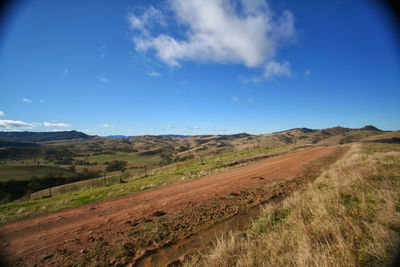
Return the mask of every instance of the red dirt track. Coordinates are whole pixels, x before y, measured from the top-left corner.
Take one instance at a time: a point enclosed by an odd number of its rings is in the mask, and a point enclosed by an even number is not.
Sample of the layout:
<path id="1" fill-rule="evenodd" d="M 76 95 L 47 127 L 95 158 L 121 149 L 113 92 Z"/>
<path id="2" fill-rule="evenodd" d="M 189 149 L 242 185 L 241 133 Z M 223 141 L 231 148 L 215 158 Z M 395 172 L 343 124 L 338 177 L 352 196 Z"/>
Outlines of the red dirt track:
<path id="1" fill-rule="evenodd" d="M 79 253 L 82 249 L 89 250 L 93 247 L 93 243 L 86 241 L 92 237 L 96 239 L 100 237 L 112 245 L 121 237 L 119 233 L 128 231 L 130 226 L 127 222 L 138 222 L 154 217 L 155 211 L 161 211 L 170 214 L 194 205 L 203 202 L 262 183 L 267 183 L 274 180 L 291 178 L 299 172 L 304 164 L 331 154 L 337 147 L 318 147 L 277 157 L 250 165 L 203 178 L 131 194 L 126 196 L 106 200 L 88 204 L 80 207 L 67 209 L 61 211 L 34 217 L 0 226 L 0 243 L 3 257 L 7 257 L 12 265 L 38 264 L 39 266 L 46 265 L 64 265 L 68 263 L 73 263 Z M 264 179 L 255 179 L 263 176 Z"/>

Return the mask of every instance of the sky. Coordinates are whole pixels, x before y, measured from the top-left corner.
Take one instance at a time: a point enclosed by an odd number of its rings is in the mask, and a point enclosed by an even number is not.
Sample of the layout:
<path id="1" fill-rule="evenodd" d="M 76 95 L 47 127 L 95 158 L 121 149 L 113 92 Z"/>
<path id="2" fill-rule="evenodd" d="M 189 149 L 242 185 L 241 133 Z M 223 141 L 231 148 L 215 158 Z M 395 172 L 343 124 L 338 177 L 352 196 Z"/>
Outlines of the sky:
<path id="1" fill-rule="evenodd" d="M 348 1 L 326 0 L 293 1 L 279 0 L 201 0 L 127 1 L 92 0 L 82 1 L 58 0 L 21 1 L 7 9 L 2 20 L 0 50 L 0 131 L 46 131 L 77 130 L 92 135 L 113 135 L 176 134 L 185 135 L 246 133 L 261 134 L 299 127 L 318 129 L 339 126 L 354 128 L 372 125 L 384 130 L 400 130 L 400 52 L 396 25 L 388 12 L 374 1 L 360 0 Z"/>

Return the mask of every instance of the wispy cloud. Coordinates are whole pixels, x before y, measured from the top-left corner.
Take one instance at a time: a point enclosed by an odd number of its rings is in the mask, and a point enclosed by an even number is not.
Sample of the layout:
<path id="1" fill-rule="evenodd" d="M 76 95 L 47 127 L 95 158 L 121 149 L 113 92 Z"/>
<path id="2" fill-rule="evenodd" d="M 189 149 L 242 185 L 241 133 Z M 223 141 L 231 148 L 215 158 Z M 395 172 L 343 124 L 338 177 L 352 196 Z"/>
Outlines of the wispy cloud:
<path id="1" fill-rule="evenodd" d="M 254 99 L 252 98 L 248 98 L 247 101 L 248 102 L 250 103 L 254 102 Z"/>
<path id="2" fill-rule="evenodd" d="M 153 29 L 155 25 L 167 26 L 165 25 L 167 25 L 166 21 L 162 12 L 152 6 L 151 6 L 143 12 L 140 16 L 137 16 L 131 13 L 130 14 L 129 13 L 127 18 L 131 29 L 133 30 L 137 30 L 141 32 L 145 35 L 149 35 L 149 30 Z"/>
<path id="3" fill-rule="evenodd" d="M 172 125 L 168 125 L 168 127 L 167 125 L 168 129 L 172 129 L 176 128 Z"/>
<path id="4" fill-rule="evenodd" d="M 24 98 L 21 100 L 25 103 L 32 103 L 32 101 L 30 99 Z"/>
<path id="5" fill-rule="evenodd" d="M 5 115 L 6 114 L 2 111 L 0 111 L 0 117 Z"/>
<path id="6" fill-rule="evenodd" d="M 44 100 L 41 99 L 39 102 L 42 104 L 44 104 Z"/>
<path id="7" fill-rule="evenodd" d="M 138 53 L 145 53 L 150 50 L 155 51 L 156 58 L 171 67 L 179 67 L 183 61 L 210 62 L 224 64 L 229 63 L 242 64 L 248 67 L 259 67 L 263 69 L 268 69 L 269 63 L 274 61 L 278 47 L 282 44 L 295 38 L 296 33 L 293 14 L 287 10 L 283 11 L 281 15 L 277 16 L 270 9 L 266 2 L 262 0 L 252 1 L 245 1 L 195 0 L 191 1 L 181 0 L 170 0 L 169 3 L 172 14 L 171 18 L 177 18 L 176 22 L 182 33 L 179 39 L 167 32 L 161 34 L 158 26 L 167 24 L 164 13 L 152 7 L 144 11 L 141 15 L 129 14 L 128 19 L 130 27 L 134 33 L 132 40 Z M 270 77 L 277 72 L 269 71 L 266 75 Z"/>
<path id="8" fill-rule="evenodd" d="M 154 71 L 152 71 L 146 74 L 149 76 L 152 77 L 159 77 L 162 75 L 159 73 Z"/>
<path id="9" fill-rule="evenodd" d="M 232 100 L 235 102 L 239 102 L 240 100 L 238 97 L 234 96 L 232 96 Z"/>
<path id="10" fill-rule="evenodd" d="M 114 126 L 114 125 L 106 123 L 105 123 L 101 126 L 105 128 L 110 128 Z"/>
<path id="11" fill-rule="evenodd" d="M 71 131 L 71 129 L 52 129 L 51 132 L 58 132 L 67 131 Z"/>
<path id="12" fill-rule="evenodd" d="M 16 120 L 0 120 L 0 128 L 10 129 L 15 128 L 25 128 L 29 129 L 32 128 L 32 124 L 31 124 L 24 122 Z"/>
<path id="13" fill-rule="evenodd" d="M 311 70 L 310 69 L 306 69 L 304 72 L 304 77 L 307 78 L 311 75 Z"/>
<path id="14" fill-rule="evenodd" d="M 43 125 L 46 127 L 71 127 L 71 125 L 66 123 L 55 123 L 43 122 Z"/>
<path id="15" fill-rule="evenodd" d="M 102 60 L 105 56 L 105 54 L 107 47 L 103 45 L 104 46 L 101 46 L 98 48 L 99 52 L 99 56 Z"/>
<path id="16" fill-rule="evenodd" d="M 191 130 L 198 130 L 201 128 L 197 126 L 188 126 L 187 128 Z"/>
<path id="17" fill-rule="evenodd" d="M 97 79 L 103 83 L 106 83 L 110 81 L 105 77 L 105 75 L 104 74 L 101 74 L 97 76 Z"/>
<path id="18" fill-rule="evenodd" d="M 64 74 L 66 77 L 69 73 L 69 70 L 70 69 L 66 68 L 64 70 Z"/>

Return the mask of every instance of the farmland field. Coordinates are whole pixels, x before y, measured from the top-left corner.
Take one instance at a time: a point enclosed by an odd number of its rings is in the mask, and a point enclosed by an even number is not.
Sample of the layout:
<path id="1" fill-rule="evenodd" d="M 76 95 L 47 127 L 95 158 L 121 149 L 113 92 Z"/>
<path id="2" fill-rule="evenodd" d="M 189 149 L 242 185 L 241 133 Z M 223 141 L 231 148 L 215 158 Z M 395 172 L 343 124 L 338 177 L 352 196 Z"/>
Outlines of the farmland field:
<path id="1" fill-rule="evenodd" d="M 49 175 L 56 177 L 61 176 L 67 177 L 75 175 L 69 171 L 65 168 L 55 166 L 37 165 L 28 165 L 6 164 L 2 164 L 0 167 L 0 181 L 15 180 L 31 180 L 32 176 L 43 177 Z"/>

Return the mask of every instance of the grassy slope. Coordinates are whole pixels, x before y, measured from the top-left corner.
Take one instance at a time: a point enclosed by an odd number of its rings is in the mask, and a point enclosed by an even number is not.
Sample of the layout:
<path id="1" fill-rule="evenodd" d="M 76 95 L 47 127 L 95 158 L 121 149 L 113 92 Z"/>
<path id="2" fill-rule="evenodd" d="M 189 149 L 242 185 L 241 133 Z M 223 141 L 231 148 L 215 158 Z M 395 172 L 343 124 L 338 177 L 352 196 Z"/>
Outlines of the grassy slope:
<path id="1" fill-rule="evenodd" d="M 15 180 L 30 180 L 32 176 L 36 176 L 41 177 L 48 175 L 63 175 L 66 177 L 73 176 L 73 173 L 65 169 L 54 166 L 38 165 L 29 165 L 5 164 L 0 166 L 0 181 Z"/>
<path id="2" fill-rule="evenodd" d="M 290 146 L 281 146 L 283 147 L 264 148 L 260 148 L 237 152 L 211 157 L 204 159 L 204 164 L 200 165 L 198 159 L 188 161 L 183 163 L 179 163 L 177 168 L 176 164 L 153 170 L 148 177 L 130 180 L 126 183 L 113 184 L 113 185 L 57 195 L 50 198 L 46 198 L 22 201 L 16 201 L 11 203 L 0 205 L 0 223 L 4 223 L 15 220 L 43 213 L 55 211 L 65 208 L 74 207 L 101 200 L 124 195 L 143 190 L 167 185 L 185 180 L 189 180 L 212 174 L 227 169 L 226 165 L 232 165 L 231 169 L 245 164 L 239 162 L 249 160 L 264 155 L 271 155 L 285 153 L 290 150 Z"/>
<path id="3" fill-rule="evenodd" d="M 388 265 L 397 257 L 400 240 L 400 145 L 370 144 L 352 144 L 350 149 L 343 158 L 334 164 L 303 191 L 296 193 L 276 206 L 267 206 L 259 218 L 246 231 L 227 234 L 218 240 L 214 246 L 204 254 L 195 255 L 187 265 L 192 266 L 336 266 L 377 266 Z"/>

